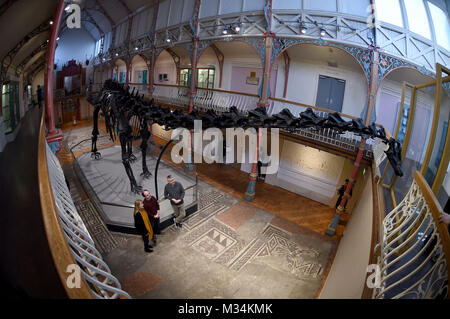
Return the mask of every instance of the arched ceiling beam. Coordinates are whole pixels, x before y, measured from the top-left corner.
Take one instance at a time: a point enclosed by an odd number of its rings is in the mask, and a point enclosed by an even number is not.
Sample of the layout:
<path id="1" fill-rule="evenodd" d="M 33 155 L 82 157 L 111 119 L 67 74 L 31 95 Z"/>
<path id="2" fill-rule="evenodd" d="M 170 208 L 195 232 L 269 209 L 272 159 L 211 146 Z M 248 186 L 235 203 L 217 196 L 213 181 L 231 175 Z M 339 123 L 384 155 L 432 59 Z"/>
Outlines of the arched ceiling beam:
<path id="1" fill-rule="evenodd" d="M 101 36 L 104 36 L 105 34 L 104 30 L 100 27 L 92 16 L 89 12 L 88 10 L 84 10 L 84 11 L 88 18 L 89 22 L 90 22 L 97 28 L 100 33 Z"/>
<path id="2" fill-rule="evenodd" d="M 45 67 L 46 60 L 46 56 L 45 55 L 41 57 L 32 64 L 26 68 L 23 72 L 28 76 L 32 75 L 31 76 L 32 79 L 35 75 L 37 70 L 39 70 L 39 68 L 41 68 Z"/>
<path id="3" fill-rule="evenodd" d="M 118 0 L 118 2 L 120 2 L 122 6 L 126 9 L 127 13 L 127 15 L 131 15 L 133 13 L 132 11 L 125 2 L 124 0 Z"/>
<path id="4" fill-rule="evenodd" d="M 16 66 L 16 74 L 24 73 L 23 72 L 25 67 L 32 58 L 41 52 L 46 50 L 47 48 L 48 43 L 45 41 L 42 43 L 41 43 L 39 47 L 34 50 L 26 57 Z"/>
<path id="5" fill-rule="evenodd" d="M 96 7 L 94 9 L 90 8 L 86 8 L 86 9 L 95 10 L 103 14 L 107 19 L 110 22 L 111 26 L 111 30 L 115 25 L 116 24 L 114 21 L 103 6 L 99 1 L 95 0 Z"/>
<path id="6" fill-rule="evenodd" d="M 3 57 L 0 66 L 0 82 L 3 82 L 5 80 L 7 72 L 13 62 L 14 58 L 23 46 L 36 36 L 44 32 L 47 32 L 50 28 L 49 21 L 45 21 L 39 25 L 39 26 L 29 33 L 18 43 L 16 45 L 13 49 L 8 52 L 8 54 Z"/>

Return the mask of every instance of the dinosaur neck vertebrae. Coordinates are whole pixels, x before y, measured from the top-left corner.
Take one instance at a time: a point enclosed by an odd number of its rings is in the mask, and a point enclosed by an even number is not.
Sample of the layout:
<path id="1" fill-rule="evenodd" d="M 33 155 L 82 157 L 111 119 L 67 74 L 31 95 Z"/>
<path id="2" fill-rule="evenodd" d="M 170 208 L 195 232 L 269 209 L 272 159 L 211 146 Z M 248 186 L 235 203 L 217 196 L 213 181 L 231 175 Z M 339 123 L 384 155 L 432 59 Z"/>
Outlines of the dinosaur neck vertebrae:
<path id="1" fill-rule="evenodd" d="M 277 128 L 292 131 L 308 128 L 322 129 L 327 128 L 335 130 L 340 134 L 347 132 L 352 132 L 364 139 L 380 139 L 390 147 L 385 153 L 397 176 L 403 176 L 401 164 L 401 144 L 393 138 L 387 138 L 383 127 L 378 128 L 373 122 L 369 127 L 364 125 L 362 119 L 347 121 L 343 120 L 339 113 L 331 113 L 324 117 L 317 116 L 310 107 L 296 117 L 287 109 L 283 109 L 280 113 L 272 115 L 267 114 L 266 108 L 260 107 L 250 111 L 246 114 L 239 112 L 236 107 L 231 107 L 228 112 L 220 113 L 210 110 L 205 113 L 199 113 L 196 109 L 189 113 L 185 113 L 181 110 L 173 111 L 155 104 L 153 100 L 146 100 L 136 92 L 125 89 L 123 85 L 107 79 L 99 96 L 87 98 L 95 106 L 94 115 L 93 143 L 92 152 L 97 159 L 100 155 L 96 148 L 96 140 L 98 133 L 98 113 L 101 109 L 106 119 L 107 129 L 113 138 L 114 129 L 118 131 L 122 147 L 122 158 L 134 191 L 137 186 L 128 163 L 136 159 L 132 156 L 130 141 L 134 139 L 130 122 L 132 118 L 139 123 L 142 141 L 141 150 L 145 156 L 147 140 L 151 136 L 148 132 L 148 122 L 162 126 L 167 130 L 182 128 L 190 130 L 194 129 L 194 121 L 202 120 L 202 128 L 205 130 L 209 128 Z M 143 176 L 151 175 L 146 168 L 143 156 Z"/>

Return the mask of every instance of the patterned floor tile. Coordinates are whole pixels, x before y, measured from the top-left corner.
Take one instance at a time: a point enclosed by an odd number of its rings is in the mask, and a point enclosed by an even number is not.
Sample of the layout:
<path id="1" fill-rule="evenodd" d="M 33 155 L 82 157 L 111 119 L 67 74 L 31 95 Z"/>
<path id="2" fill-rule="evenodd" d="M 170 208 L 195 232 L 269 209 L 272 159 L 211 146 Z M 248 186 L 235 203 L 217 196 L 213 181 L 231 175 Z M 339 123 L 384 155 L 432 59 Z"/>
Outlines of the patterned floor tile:
<path id="1" fill-rule="evenodd" d="M 216 218 L 231 227 L 236 230 L 241 226 L 248 220 L 255 215 L 258 210 L 259 209 L 247 203 L 243 202 L 239 202 L 239 203 L 235 205 L 226 211 L 216 216 Z"/>
<path id="2" fill-rule="evenodd" d="M 245 245 L 245 241 L 241 239 L 237 233 L 231 228 L 213 218 L 189 232 L 181 239 L 185 245 L 190 246 L 195 250 L 199 252 L 218 263 L 224 265 L 226 265 L 232 261 L 239 253 Z"/>
<path id="3" fill-rule="evenodd" d="M 138 298 L 156 287 L 162 283 L 163 279 L 153 274 L 149 273 L 144 273 L 138 272 L 120 280 L 123 289 L 129 293 L 133 298 Z"/>
<path id="4" fill-rule="evenodd" d="M 237 271 L 241 270 L 245 265 L 253 261 L 269 262 L 271 266 L 285 272 L 287 272 L 301 279 L 317 279 L 321 280 L 323 276 L 323 270 L 325 266 L 319 260 L 319 256 L 328 255 L 329 252 L 321 252 L 313 248 L 306 246 L 297 240 L 294 240 L 292 235 L 274 226 L 269 224 L 262 233 L 261 235 L 256 238 L 246 247 L 245 251 L 230 264 L 230 268 Z M 275 257 L 271 261 L 269 257 Z"/>

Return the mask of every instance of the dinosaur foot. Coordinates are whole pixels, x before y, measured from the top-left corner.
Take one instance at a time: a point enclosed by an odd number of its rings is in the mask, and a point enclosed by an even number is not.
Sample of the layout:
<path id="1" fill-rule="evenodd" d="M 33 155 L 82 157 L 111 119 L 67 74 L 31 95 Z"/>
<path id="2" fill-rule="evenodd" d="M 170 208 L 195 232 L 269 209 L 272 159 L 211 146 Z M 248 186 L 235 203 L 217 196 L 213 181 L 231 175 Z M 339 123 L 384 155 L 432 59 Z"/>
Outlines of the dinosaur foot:
<path id="1" fill-rule="evenodd" d="M 142 194 L 141 193 L 143 189 L 143 187 L 141 186 L 135 185 L 131 185 L 131 192 L 138 194 Z"/>
<path id="2" fill-rule="evenodd" d="M 101 159 L 102 155 L 101 157 L 101 153 L 97 152 L 92 152 L 91 155 L 91 159 L 93 159 L 97 160 Z"/>
<path id="3" fill-rule="evenodd" d="M 141 173 L 140 176 L 143 176 L 144 179 L 148 179 L 153 175 L 148 171 Z"/>
<path id="4" fill-rule="evenodd" d="M 136 162 L 137 160 L 136 155 L 135 157 L 132 153 L 129 157 L 129 162 L 132 163 Z"/>

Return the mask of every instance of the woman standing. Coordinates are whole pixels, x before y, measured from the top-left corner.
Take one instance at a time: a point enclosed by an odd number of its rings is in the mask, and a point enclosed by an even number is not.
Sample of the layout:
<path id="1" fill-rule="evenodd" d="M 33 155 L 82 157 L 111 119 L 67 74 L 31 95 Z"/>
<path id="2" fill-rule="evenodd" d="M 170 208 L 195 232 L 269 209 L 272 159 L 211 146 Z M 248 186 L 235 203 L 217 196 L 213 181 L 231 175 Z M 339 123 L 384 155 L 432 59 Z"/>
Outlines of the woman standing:
<path id="1" fill-rule="evenodd" d="M 144 243 L 144 250 L 149 253 L 153 252 L 152 247 L 149 242 L 153 237 L 153 230 L 147 213 L 141 200 L 136 200 L 135 203 L 134 214 L 134 218 L 135 226 L 137 230 L 142 236 Z"/>

